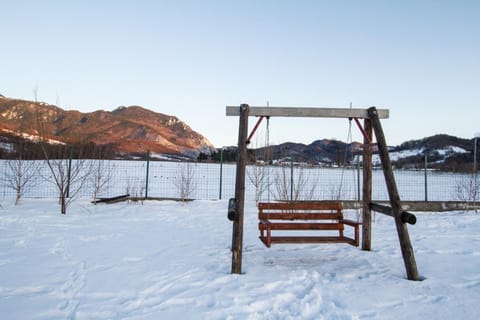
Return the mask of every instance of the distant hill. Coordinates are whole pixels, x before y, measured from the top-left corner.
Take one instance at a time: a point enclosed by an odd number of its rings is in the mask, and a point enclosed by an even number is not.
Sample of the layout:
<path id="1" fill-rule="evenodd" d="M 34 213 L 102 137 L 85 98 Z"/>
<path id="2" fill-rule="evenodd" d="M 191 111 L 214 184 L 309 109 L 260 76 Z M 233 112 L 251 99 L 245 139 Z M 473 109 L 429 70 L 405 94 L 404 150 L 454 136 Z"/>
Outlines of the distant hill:
<path id="1" fill-rule="evenodd" d="M 473 157 L 474 145 L 474 139 L 464 139 L 444 134 L 440 134 L 421 139 L 408 141 L 390 149 L 390 156 L 392 160 L 392 164 L 398 168 L 410 169 L 413 168 L 423 168 L 426 155 L 429 168 L 438 169 L 444 171 L 471 171 L 473 167 L 474 155 Z M 479 156 L 477 149 L 477 159 Z"/>
<path id="2" fill-rule="evenodd" d="M 427 156 L 428 168 L 446 171 L 471 171 L 473 167 L 473 139 L 464 139 L 444 134 L 440 134 L 417 140 L 407 141 L 398 146 L 389 146 L 389 152 L 392 164 L 397 169 L 423 169 L 425 165 L 425 155 Z M 268 148 L 249 149 L 250 162 L 268 162 L 277 163 L 294 161 L 293 162 L 327 166 L 355 165 L 362 155 L 362 144 L 358 142 L 348 143 L 336 140 L 322 139 L 307 145 L 298 143 L 284 143 L 267 147 Z M 231 147 L 224 150 L 224 158 L 231 161 L 235 160 L 237 148 Z M 381 165 L 376 145 L 374 145 L 373 165 L 377 167 Z M 217 152 L 212 156 L 218 161 L 221 150 L 217 148 Z M 480 154 L 476 155 L 480 160 Z"/>
<path id="3" fill-rule="evenodd" d="M 174 116 L 157 113 L 139 106 L 120 107 L 112 111 L 99 110 L 91 113 L 82 113 L 78 111 L 66 111 L 56 106 L 38 102 L 6 98 L 0 95 L 0 134 L 6 139 L 13 134 L 32 139 L 41 136 L 50 140 L 68 144 L 77 143 L 81 141 L 92 142 L 99 146 L 109 145 L 118 156 L 144 153 L 149 149 L 152 154 L 182 156 L 194 159 L 201 153 L 209 154 L 215 147 L 203 136 L 193 130 L 186 124 Z"/>

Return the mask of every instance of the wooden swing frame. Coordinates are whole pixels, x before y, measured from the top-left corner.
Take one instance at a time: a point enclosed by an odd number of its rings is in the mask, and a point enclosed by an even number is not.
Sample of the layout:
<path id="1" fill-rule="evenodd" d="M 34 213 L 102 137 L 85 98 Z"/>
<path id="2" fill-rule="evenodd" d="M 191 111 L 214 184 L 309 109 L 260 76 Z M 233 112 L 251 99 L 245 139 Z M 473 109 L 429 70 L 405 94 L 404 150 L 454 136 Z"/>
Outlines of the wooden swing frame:
<path id="1" fill-rule="evenodd" d="M 420 280 L 417 268 L 413 249 L 406 224 L 413 222 L 405 219 L 405 215 L 412 215 L 403 211 L 390 160 L 387 146 L 380 119 L 389 117 L 389 110 L 372 107 L 366 109 L 350 108 L 307 108 L 285 107 L 251 107 L 245 103 L 239 106 L 226 106 L 226 116 L 239 116 L 238 154 L 236 170 L 235 198 L 229 200 L 228 217 L 233 221 L 232 236 L 232 255 L 231 274 L 242 274 L 243 231 L 244 221 L 245 186 L 245 177 L 247 158 L 247 146 L 261 120 L 258 121 L 252 133 L 248 136 L 248 116 L 262 117 L 294 117 L 335 118 L 355 119 L 358 126 L 364 138 L 363 159 L 363 165 L 362 232 L 362 250 L 371 251 L 371 211 L 377 207 L 372 202 L 372 152 L 373 130 L 375 134 L 379 153 L 386 182 L 391 207 L 384 208 L 381 212 L 392 216 L 395 222 L 407 275 L 408 280 Z M 359 120 L 364 119 L 363 128 Z"/>

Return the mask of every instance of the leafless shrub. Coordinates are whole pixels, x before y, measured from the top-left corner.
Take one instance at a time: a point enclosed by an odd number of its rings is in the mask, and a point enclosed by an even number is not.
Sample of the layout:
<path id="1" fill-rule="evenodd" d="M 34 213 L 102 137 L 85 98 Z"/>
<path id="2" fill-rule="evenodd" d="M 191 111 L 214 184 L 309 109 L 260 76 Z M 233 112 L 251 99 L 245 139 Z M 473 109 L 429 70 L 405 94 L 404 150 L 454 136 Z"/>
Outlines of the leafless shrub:
<path id="1" fill-rule="evenodd" d="M 194 164 L 190 163 L 183 163 L 179 165 L 179 169 L 177 175 L 173 180 L 173 183 L 177 190 L 179 195 L 179 198 L 184 201 L 190 198 L 195 190 L 196 186 L 195 179 L 195 171 Z"/>
<path id="2" fill-rule="evenodd" d="M 144 196 L 145 192 L 145 185 L 144 180 L 136 177 L 129 177 L 128 179 L 127 177 L 126 191 L 125 189 L 126 193 L 132 197 L 139 198 Z"/>
<path id="3" fill-rule="evenodd" d="M 465 175 L 457 181 L 456 188 L 456 193 L 457 199 L 461 201 L 470 202 L 479 201 L 480 197 L 480 180 L 477 174 L 473 173 L 474 174 Z"/>
<path id="4" fill-rule="evenodd" d="M 262 164 L 256 163 L 255 165 L 247 167 L 247 176 L 249 180 L 255 188 L 255 202 L 259 202 L 262 197 L 263 193 L 269 189 L 271 184 L 269 177 L 268 167 Z"/>
<path id="5" fill-rule="evenodd" d="M 291 201 L 308 200 L 313 200 L 318 183 L 318 179 L 308 175 L 308 170 L 301 166 L 294 168 L 283 165 L 276 173 L 275 178 L 274 176 L 275 196 L 276 200 L 287 200 Z"/>
<path id="6" fill-rule="evenodd" d="M 332 200 L 337 200 L 335 201 L 341 200 L 346 198 L 346 195 L 350 194 L 352 190 L 352 187 L 343 184 L 343 181 L 340 181 L 338 185 L 333 184 L 329 186 L 327 199 Z"/>
<path id="7" fill-rule="evenodd" d="M 93 201 L 95 205 L 97 200 L 98 195 L 108 187 L 111 181 L 114 170 L 114 165 L 111 164 L 111 161 L 105 160 L 97 159 L 92 161 L 92 173 L 90 178 L 92 187 L 93 195 Z"/>

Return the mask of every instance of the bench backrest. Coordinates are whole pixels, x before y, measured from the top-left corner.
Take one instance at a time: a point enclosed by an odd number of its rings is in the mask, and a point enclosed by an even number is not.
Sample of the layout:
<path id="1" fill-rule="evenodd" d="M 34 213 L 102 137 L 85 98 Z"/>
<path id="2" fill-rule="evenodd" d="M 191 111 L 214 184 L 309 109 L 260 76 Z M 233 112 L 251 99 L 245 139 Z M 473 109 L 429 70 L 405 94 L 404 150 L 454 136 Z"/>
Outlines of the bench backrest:
<path id="1" fill-rule="evenodd" d="M 342 206 L 341 202 L 321 202 L 307 201 L 309 202 L 301 201 L 295 201 L 291 202 L 258 203 L 259 212 L 258 214 L 259 220 L 339 220 L 343 219 Z"/>

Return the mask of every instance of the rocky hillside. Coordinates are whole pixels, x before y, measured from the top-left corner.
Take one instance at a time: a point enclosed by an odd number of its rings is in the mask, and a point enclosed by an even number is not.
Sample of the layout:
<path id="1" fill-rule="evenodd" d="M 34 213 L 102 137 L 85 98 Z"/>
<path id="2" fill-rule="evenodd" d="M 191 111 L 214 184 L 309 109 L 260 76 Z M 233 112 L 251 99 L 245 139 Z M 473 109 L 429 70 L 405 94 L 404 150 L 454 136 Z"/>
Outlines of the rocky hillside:
<path id="1" fill-rule="evenodd" d="M 214 146 L 202 135 L 194 131 L 186 124 L 176 117 L 154 112 L 139 106 L 120 107 L 112 111 L 101 110 L 89 113 L 82 113 L 78 111 L 66 111 L 56 106 L 43 103 L 0 97 L 0 133 L 5 135 L 15 133 L 34 139 L 39 136 L 63 143 L 93 142 L 97 145 L 110 145 L 118 155 L 145 153 L 148 149 L 154 154 L 163 154 L 178 155 L 195 158 L 201 153 L 210 153 Z"/>

